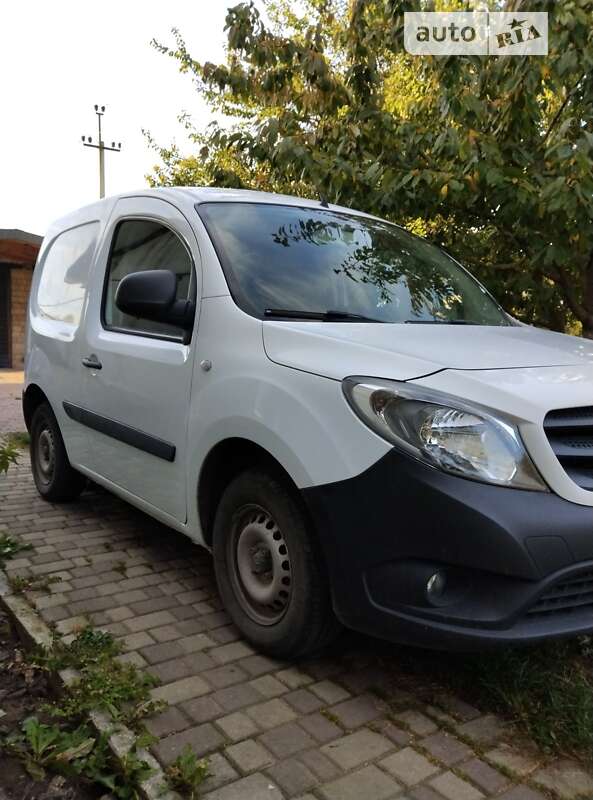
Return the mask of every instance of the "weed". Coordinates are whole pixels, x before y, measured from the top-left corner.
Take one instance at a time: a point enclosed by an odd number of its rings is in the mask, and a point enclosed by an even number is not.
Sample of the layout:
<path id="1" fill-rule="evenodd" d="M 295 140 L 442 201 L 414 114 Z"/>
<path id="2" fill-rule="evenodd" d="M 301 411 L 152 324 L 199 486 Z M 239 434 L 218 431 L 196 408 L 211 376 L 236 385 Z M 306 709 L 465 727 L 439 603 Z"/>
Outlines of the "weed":
<path id="1" fill-rule="evenodd" d="M 195 800 L 200 784 L 209 776 L 209 767 L 207 759 L 199 759 L 193 752 L 190 746 L 186 745 L 182 752 L 173 763 L 168 766 L 165 773 L 172 786 L 190 800 Z"/>
<path id="2" fill-rule="evenodd" d="M 124 577 L 128 576 L 127 575 L 127 567 L 125 563 L 126 562 L 120 561 L 113 565 L 112 569 L 120 574 Z"/>
<path id="3" fill-rule="evenodd" d="M 60 582 L 63 579 L 58 576 L 44 576 L 22 575 L 8 575 L 8 582 L 13 593 L 18 594 L 23 594 L 28 591 L 46 592 L 50 592 L 50 586 Z"/>
<path id="4" fill-rule="evenodd" d="M 8 534 L 2 533 L 0 536 L 0 567 L 4 566 L 6 561 L 15 557 L 18 553 L 32 549 L 32 545 L 22 543 Z M 1 450 L 0 452 L 0 459 L 1 457 Z"/>
<path id="5" fill-rule="evenodd" d="M 11 464 L 16 464 L 18 460 L 18 448 L 13 444 L 11 442 L 9 438 L 6 438 L 2 441 L 0 441 L 0 474 L 7 472 Z"/>
<path id="6" fill-rule="evenodd" d="M 59 700 L 45 707 L 52 716 L 72 720 L 83 718 L 92 710 L 105 710 L 115 719 L 132 724 L 138 723 L 141 719 L 162 709 L 164 703 L 150 699 L 150 690 L 159 682 L 149 674 L 141 672 L 134 664 L 120 662 L 116 657 L 121 651 L 121 647 L 111 634 L 89 627 L 82 629 L 71 642 L 67 643 L 59 636 L 55 636 L 52 648 L 48 650 L 38 650 L 30 656 L 32 663 L 54 671 L 66 668 L 76 669 L 80 674 L 80 678 L 69 686 L 68 692 Z"/>
<path id="7" fill-rule="evenodd" d="M 6 437 L 8 444 L 17 449 L 25 449 L 29 447 L 30 443 L 30 435 L 26 432 L 19 432 L 21 431 L 9 433 Z"/>
<path id="8" fill-rule="evenodd" d="M 42 723 L 35 717 L 30 717 L 22 723 L 21 730 L 6 737 L 2 742 L 2 749 L 20 758 L 33 779 L 42 781 L 47 771 L 70 776 L 78 776 L 109 791 L 117 800 L 140 800 L 138 785 L 152 774 L 150 766 L 138 756 L 135 748 L 118 762 L 111 752 L 105 736 L 96 738 L 88 725 L 83 724 L 73 728 L 53 724 L 49 725 Z"/>

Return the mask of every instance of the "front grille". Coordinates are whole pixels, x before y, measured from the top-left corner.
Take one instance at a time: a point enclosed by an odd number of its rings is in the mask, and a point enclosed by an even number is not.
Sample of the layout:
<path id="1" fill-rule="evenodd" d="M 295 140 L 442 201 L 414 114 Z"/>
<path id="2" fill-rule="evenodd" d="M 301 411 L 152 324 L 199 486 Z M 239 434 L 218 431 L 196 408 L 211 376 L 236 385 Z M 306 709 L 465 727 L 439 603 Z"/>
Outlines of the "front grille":
<path id="1" fill-rule="evenodd" d="M 542 595 L 528 611 L 528 615 L 543 615 L 564 614 L 582 610 L 587 607 L 593 607 L 593 571 L 588 571 L 564 582 L 555 585 Z"/>
<path id="2" fill-rule="evenodd" d="M 582 488 L 593 492 L 593 406 L 579 408 L 555 410 L 548 413 L 544 421 L 544 429 L 551 446 L 559 461 L 571 479 Z"/>

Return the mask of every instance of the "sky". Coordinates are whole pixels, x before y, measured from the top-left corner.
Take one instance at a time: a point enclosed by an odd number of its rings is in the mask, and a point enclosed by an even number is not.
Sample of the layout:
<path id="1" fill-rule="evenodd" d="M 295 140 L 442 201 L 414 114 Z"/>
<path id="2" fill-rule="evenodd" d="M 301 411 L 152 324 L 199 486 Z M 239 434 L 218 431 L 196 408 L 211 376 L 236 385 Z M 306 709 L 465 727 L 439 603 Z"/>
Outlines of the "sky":
<path id="1" fill-rule="evenodd" d="M 193 57 L 200 61 L 221 61 L 224 57 L 224 21 L 227 8 L 237 0 L 121 0 L 117 3 L 62 0 L 22 0 L 2 4 L 2 45 L 0 53 L 0 228 L 19 228 L 42 236 L 51 221 L 72 210 L 96 200 L 99 195 L 98 151 L 82 146 L 81 135 L 90 135 L 97 142 L 97 119 L 94 104 L 107 106 L 103 121 L 103 141 L 123 143 L 121 153 L 106 153 L 106 195 L 147 187 L 145 176 L 159 159 L 148 147 L 140 129 L 147 128 L 161 145 L 176 141 L 189 152 L 190 146 L 176 117 L 183 111 L 189 111 L 200 128 L 211 120 L 210 113 L 197 94 L 190 76 L 178 73 L 176 62 L 150 47 L 152 38 L 171 44 L 170 28 L 179 28 Z"/>

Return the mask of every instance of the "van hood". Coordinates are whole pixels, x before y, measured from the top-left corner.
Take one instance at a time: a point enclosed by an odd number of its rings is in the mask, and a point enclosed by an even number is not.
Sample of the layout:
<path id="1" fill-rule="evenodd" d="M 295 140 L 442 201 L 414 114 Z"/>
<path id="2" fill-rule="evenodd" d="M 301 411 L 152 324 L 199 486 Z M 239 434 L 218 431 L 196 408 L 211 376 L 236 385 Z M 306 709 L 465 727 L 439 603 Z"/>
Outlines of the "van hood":
<path id="1" fill-rule="evenodd" d="M 593 341 L 521 325 L 508 327 L 476 326 L 356 323 L 337 322 L 263 321 L 263 342 L 267 356 L 277 364 L 340 380 L 349 375 L 364 375 L 404 381 L 414 379 L 445 369 L 474 370 L 593 365 Z"/>

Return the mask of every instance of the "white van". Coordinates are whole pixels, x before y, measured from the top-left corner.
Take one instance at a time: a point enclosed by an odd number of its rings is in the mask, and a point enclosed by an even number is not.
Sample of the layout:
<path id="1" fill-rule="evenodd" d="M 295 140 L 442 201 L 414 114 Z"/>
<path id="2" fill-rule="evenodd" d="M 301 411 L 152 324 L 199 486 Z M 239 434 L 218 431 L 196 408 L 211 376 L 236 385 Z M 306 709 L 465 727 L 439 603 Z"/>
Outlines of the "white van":
<path id="1" fill-rule="evenodd" d="M 217 581 L 226 609 L 245 637 L 264 652 L 291 657 L 319 648 L 344 625 L 394 640 L 438 648 L 470 648 L 593 631 L 593 342 L 527 327 L 513 320 L 454 259 L 429 243 L 375 217 L 317 201 L 245 191 L 179 188 L 152 190 L 107 199 L 60 220 L 47 233 L 34 274 L 30 303 L 24 414 L 31 436 L 32 469 L 39 494 L 52 503 L 77 497 L 88 478 L 213 551 Z"/>

